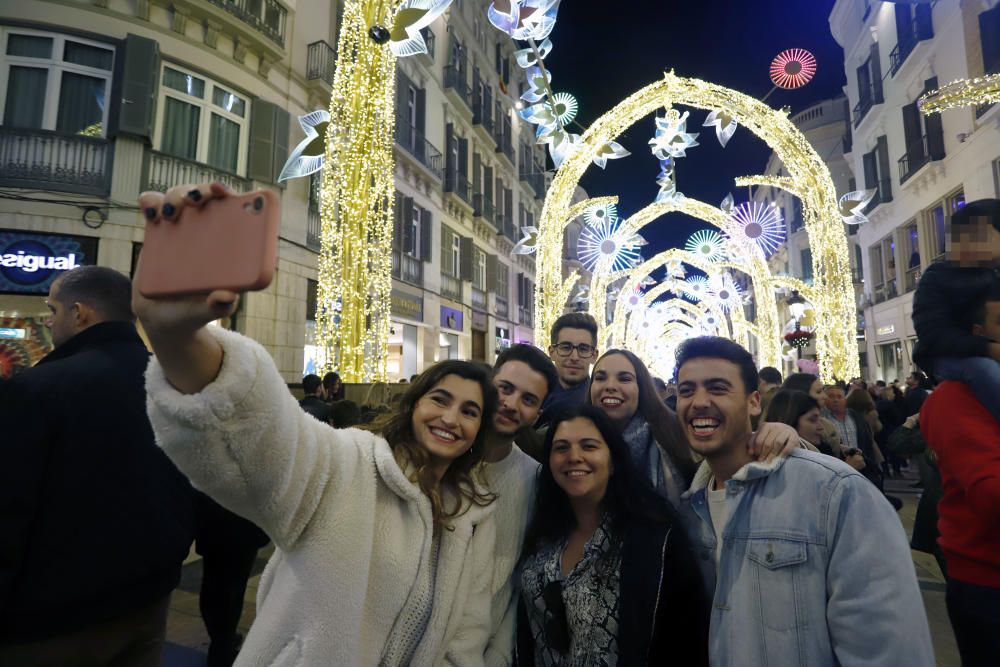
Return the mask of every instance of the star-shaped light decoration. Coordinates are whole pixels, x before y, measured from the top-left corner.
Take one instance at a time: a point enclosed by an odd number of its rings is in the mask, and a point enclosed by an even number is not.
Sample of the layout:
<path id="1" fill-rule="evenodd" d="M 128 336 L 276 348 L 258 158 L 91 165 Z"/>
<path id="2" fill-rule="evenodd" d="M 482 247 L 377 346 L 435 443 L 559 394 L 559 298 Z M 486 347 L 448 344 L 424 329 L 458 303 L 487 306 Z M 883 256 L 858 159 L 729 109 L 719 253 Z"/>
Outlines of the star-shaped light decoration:
<path id="1" fill-rule="evenodd" d="M 591 225 L 607 222 L 614 222 L 618 220 L 617 206 L 614 204 L 603 205 L 597 204 L 586 208 L 583 214 L 584 224 Z"/>
<path id="2" fill-rule="evenodd" d="M 688 239 L 685 246 L 686 250 L 708 261 L 713 262 L 721 260 L 725 257 L 725 250 L 726 246 L 723 237 L 718 233 L 712 230 L 705 229 L 697 232 Z"/>
<path id="3" fill-rule="evenodd" d="M 520 96 L 522 100 L 529 103 L 535 103 L 545 98 L 549 84 L 551 83 L 551 73 L 547 69 L 543 72 L 542 68 L 536 65 L 528 68 L 525 74 L 528 87 L 526 91 Z"/>
<path id="4" fill-rule="evenodd" d="M 601 259 L 610 262 L 610 271 L 621 271 L 636 265 L 641 259 L 641 255 L 631 241 L 634 235 L 630 235 L 628 239 L 621 238 L 619 231 L 622 226 L 620 219 L 613 222 L 606 221 L 585 227 L 580 235 L 578 243 L 578 256 L 580 260 L 588 270 L 593 270 Z"/>
<path id="5" fill-rule="evenodd" d="M 660 188 L 653 202 L 660 203 L 671 201 L 679 201 L 683 199 L 684 195 L 676 190 L 675 173 L 675 163 L 672 157 L 668 157 L 660 160 L 661 169 L 656 181 Z"/>
<path id="6" fill-rule="evenodd" d="M 655 119 L 656 129 L 654 138 L 649 141 L 653 153 L 657 158 L 662 160 L 668 157 L 678 158 L 686 156 L 686 149 L 699 145 L 696 140 L 698 133 L 686 133 L 686 122 L 689 114 L 686 110 L 682 115 L 676 109 L 669 109 L 665 117 Z"/>
<path id="7" fill-rule="evenodd" d="M 421 33 L 422 29 L 428 26 L 442 14 L 451 4 L 452 0 L 403 0 L 394 18 L 389 41 L 390 48 L 397 57 L 405 57 L 428 53 L 427 46 Z"/>
<path id="8" fill-rule="evenodd" d="M 709 294 L 724 310 L 728 311 L 732 309 L 741 307 L 743 303 L 741 293 L 738 285 L 729 273 L 724 273 L 709 283 Z"/>
<path id="9" fill-rule="evenodd" d="M 700 301 L 708 296 L 709 288 L 709 281 L 705 276 L 695 275 L 687 278 L 682 285 L 684 295 L 694 301 Z"/>
<path id="10" fill-rule="evenodd" d="M 720 204 L 720 209 L 728 215 L 730 215 L 733 213 L 734 205 L 734 199 L 732 194 L 729 192 Z"/>
<path id="11" fill-rule="evenodd" d="M 866 190 L 860 190 L 847 193 L 840 198 L 838 203 L 840 215 L 845 223 L 851 225 L 859 225 L 868 222 L 868 218 L 863 213 L 864 208 L 870 203 L 877 193 L 877 189 L 870 189 Z"/>
<path id="12" fill-rule="evenodd" d="M 516 40 L 525 41 L 532 39 L 539 41 L 548 37 L 554 27 L 560 0 L 494 0 L 489 7 L 487 13 L 490 23 Z"/>
<path id="13" fill-rule="evenodd" d="M 558 126 L 558 120 L 550 104 L 544 101 L 538 103 L 518 111 L 518 115 L 524 120 L 538 126 L 536 130 L 536 137 L 551 131 L 560 129 Z"/>
<path id="14" fill-rule="evenodd" d="M 579 148 L 581 141 L 581 137 L 579 134 L 569 133 L 564 130 L 555 128 L 544 132 L 540 127 L 538 138 L 538 143 L 549 144 L 549 153 L 554 165 L 557 170 L 566 158 Z"/>
<path id="15" fill-rule="evenodd" d="M 329 112 L 325 110 L 318 110 L 299 117 L 299 123 L 306 137 L 292 150 L 278 178 L 279 182 L 308 175 L 318 171 L 322 168 L 324 162 L 325 150 L 326 130 L 330 120 Z"/>
<path id="16" fill-rule="evenodd" d="M 538 229 L 533 226 L 525 226 L 521 228 L 524 237 L 516 244 L 512 250 L 512 254 L 532 254 L 536 252 L 537 248 Z"/>
<path id="17" fill-rule="evenodd" d="M 682 261 L 678 259 L 669 259 L 664 266 L 667 278 L 683 278 L 687 274 Z"/>
<path id="18" fill-rule="evenodd" d="M 642 301 L 644 293 L 640 285 L 632 285 L 629 289 L 619 296 L 619 298 L 624 298 L 626 309 L 630 311 L 635 309 L 642 305 Z"/>
<path id="19" fill-rule="evenodd" d="M 538 65 L 538 58 L 535 53 L 535 50 L 531 48 L 516 50 L 514 56 L 519 66 L 523 69 Z M 547 39 L 538 46 L 538 55 L 544 60 L 551 51 L 553 47 L 551 39 Z"/>
<path id="20" fill-rule="evenodd" d="M 755 201 L 744 203 L 734 209 L 729 218 L 731 223 L 731 232 L 727 230 L 727 234 L 740 235 L 730 237 L 735 241 L 750 241 L 756 244 L 765 254 L 769 255 L 779 248 L 785 237 L 785 230 L 780 210 L 777 206 L 769 203 Z"/>
<path id="21" fill-rule="evenodd" d="M 717 138 L 722 147 L 726 146 L 728 142 L 734 134 L 738 126 L 735 116 L 730 112 L 721 109 L 717 109 L 710 112 L 706 120 L 703 124 L 704 127 L 715 126 Z"/>
<path id="22" fill-rule="evenodd" d="M 593 164 L 603 169 L 605 168 L 608 160 L 620 159 L 629 156 L 631 153 L 620 144 L 614 141 L 610 141 L 599 148 L 593 160 Z"/>

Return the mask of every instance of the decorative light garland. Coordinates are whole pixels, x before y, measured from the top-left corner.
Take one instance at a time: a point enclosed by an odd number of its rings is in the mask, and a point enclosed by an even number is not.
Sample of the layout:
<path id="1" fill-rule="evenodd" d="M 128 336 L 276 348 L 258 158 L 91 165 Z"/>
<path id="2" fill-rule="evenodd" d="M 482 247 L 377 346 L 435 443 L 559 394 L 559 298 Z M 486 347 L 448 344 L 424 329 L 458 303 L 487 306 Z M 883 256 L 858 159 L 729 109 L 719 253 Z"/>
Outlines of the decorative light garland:
<path id="1" fill-rule="evenodd" d="M 321 222 L 322 228 L 316 334 L 323 372 L 336 369 L 345 382 L 370 382 L 386 380 L 391 286 L 391 249 L 394 184 L 393 132 L 394 126 L 394 80 L 396 57 L 390 48 L 377 42 L 369 32 L 379 26 L 392 25 L 397 3 L 390 0 L 347 0 L 344 6 L 330 106 L 321 195 Z"/>
<path id="2" fill-rule="evenodd" d="M 1000 102 L 1000 72 L 970 79 L 956 80 L 938 89 L 927 93 L 918 100 L 918 107 L 923 114 L 927 115 L 954 108 L 984 104 L 994 104 Z"/>

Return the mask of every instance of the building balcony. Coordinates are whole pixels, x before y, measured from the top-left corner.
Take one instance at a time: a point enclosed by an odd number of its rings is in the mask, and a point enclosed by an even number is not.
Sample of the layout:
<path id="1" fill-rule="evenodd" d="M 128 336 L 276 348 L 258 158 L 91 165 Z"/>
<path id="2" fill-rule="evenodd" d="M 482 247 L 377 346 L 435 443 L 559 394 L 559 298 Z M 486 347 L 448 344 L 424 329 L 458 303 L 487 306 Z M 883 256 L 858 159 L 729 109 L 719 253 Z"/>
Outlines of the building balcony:
<path id="1" fill-rule="evenodd" d="M 473 201 L 474 215 L 483 219 L 491 225 L 496 226 L 496 210 L 492 201 L 482 194 L 477 193 L 473 195 Z"/>
<path id="2" fill-rule="evenodd" d="M 446 174 L 444 185 L 444 192 L 449 192 L 456 195 L 469 206 L 473 205 L 472 191 L 471 184 L 466 175 L 453 172 Z"/>
<path id="3" fill-rule="evenodd" d="M 921 270 L 919 265 L 908 270 L 905 275 L 904 288 L 906 293 L 915 290 L 921 275 Z"/>
<path id="4" fill-rule="evenodd" d="M 512 168 L 515 164 L 511 120 L 507 117 L 501 117 L 496 120 L 493 136 L 496 143 L 496 153 L 504 155 L 508 160 Z"/>
<path id="5" fill-rule="evenodd" d="M 441 296 L 458 302 L 462 302 L 462 281 L 456 277 L 442 272 L 441 277 L 441 285 L 440 292 Z"/>
<path id="6" fill-rule="evenodd" d="M 877 181 L 875 185 L 876 192 L 873 198 L 867 208 L 869 212 L 874 210 L 879 204 L 891 202 L 893 198 L 891 192 L 891 179 L 885 178 Z"/>
<path id="7" fill-rule="evenodd" d="M 454 65 L 449 65 L 444 68 L 444 85 L 446 92 L 451 91 L 457 98 L 461 100 L 467 110 L 472 111 L 473 107 L 472 100 L 472 91 L 466 79 L 466 73 L 464 69 L 460 69 Z"/>
<path id="8" fill-rule="evenodd" d="M 987 103 L 979 104 L 974 107 L 975 118 L 978 119 L 983 117 L 996 103 L 991 103 Z"/>
<path id="9" fill-rule="evenodd" d="M 442 153 L 426 139 L 423 132 L 416 128 L 405 123 L 401 117 L 397 117 L 396 128 L 396 143 L 401 147 L 420 164 L 428 169 L 435 178 L 442 180 L 444 173 L 444 161 Z"/>
<path id="10" fill-rule="evenodd" d="M 908 147 L 906 153 L 897 161 L 898 165 L 900 185 L 904 183 L 922 167 L 932 161 L 942 159 L 943 156 L 932 155 L 932 152 L 928 142 L 928 136 L 926 134 Z M 939 143 L 943 146 L 943 138 Z"/>
<path id="11" fill-rule="evenodd" d="M 423 286 L 423 263 L 422 261 L 407 254 L 397 251 L 393 251 L 392 256 L 392 276 L 397 279 L 416 286 Z"/>
<path id="12" fill-rule="evenodd" d="M 285 30 L 287 19 L 287 11 L 277 0 L 209 0 L 210 3 L 237 17 L 241 21 L 269 39 L 284 49 Z"/>
<path id="13" fill-rule="evenodd" d="M 497 219 L 497 225 L 498 232 L 502 234 L 510 240 L 516 243 L 519 239 L 518 232 L 515 228 L 512 215 L 509 213 L 502 216 L 498 214 Z"/>
<path id="14" fill-rule="evenodd" d="M 531 306 L 518 306 L 518 323 L 525 326 L 533 326 L 533 314 Z"/>
<path id="15" fill-rule="evenodd" d="M 0 185 L 7 187 L 25 188 L 105 196 L 110 192 L 111 175 L 113 158 L 113 144 L 104 138 L 62 134 L 45 130 L 23 129 L 0 126 Z"/>
<path id="16" fill-rule="evenodd" d="M 473 308 L 485 312 L 487 309 L 487 295 L 485 291 L 474 286 L 473 285 L 471 292 L 471 304 Z"/>
<path id="17" fill-rule="evenodd" d="M 307 215 L 307 221 L 306 244 L 308 248 L 318 253 L 321 249 L 322 228 L 320 212 L 310 205 Z"/>
<path id="18" fill-rule="evenodd" d="M 879 100 L 882 96 L 881 80 L 877 84 L 870 86 L 867 89 L 859 91 L 859 100 L 853 109 L 853 124 L 856 129 L 859 126 L 872 108 L 878 104 L 883 103 Z"/>
<path id="19" fill-rule="evenodd" d="M 902 33 L 897 35 L 897 43 L 890 53 L 890 73 L 894 77 L 912 53 L 920 42 L 934 37 L 929 18 L 926 26 L 921 26 L 917 19 L 918 13 L 915 12 L 912 19 Z"/>
<path id="20" fill-rule="evenodd" d="M 534 193 L 536 199 L 545 199 L 546 191 L 545 175 L 541 166 L 537 163 L 532 163 L 527 172 L 521 171 L 519 175 L 521 180 L 527 183 Z"/>
<path id="21" fill-rule="evenodd" d="M 492 138 L 494 129 L 493 106 L 493 102 L 489 94 L 484 95 L 479 91 L 480 87 L 477 86 L 472 98 L 473 125 L 480 126 L 486 135 Z"/>
<path id="22" fill-rule="evenodd" d="M 505 297 L 497 296 L 495 298 L 495 309 L 494 309 L 496 317 L 501 319 L 505 319 L 509 316 L 508 303 L 507 299 Z"/>
<path id="23" fill-rule="evenodd" d="M 874 300 L 876 304 L 881 303 L 898 296 L 898 293 L 896 283 L 896 279 L 894 277 L 885 283 L 875 286 L 874 295 Z"/>
<path id="24" fill-rule="evenodd" d="M 306 78 L 311 81 L 322 81 L 332 87 L 334 79 L 334 74 L 337 54 L 336 49 L 323 40 L 308 44 Z"/>
<path id="25" fill-rule="evenodd" d="M 145 156 L 143 189 L 164 192 L 169 188 L 179 183 L 192 183 L 221 182 L 237 192 L 249 192 L 252 188 L 252 181 L 212 166 L 150 150 Z"/>

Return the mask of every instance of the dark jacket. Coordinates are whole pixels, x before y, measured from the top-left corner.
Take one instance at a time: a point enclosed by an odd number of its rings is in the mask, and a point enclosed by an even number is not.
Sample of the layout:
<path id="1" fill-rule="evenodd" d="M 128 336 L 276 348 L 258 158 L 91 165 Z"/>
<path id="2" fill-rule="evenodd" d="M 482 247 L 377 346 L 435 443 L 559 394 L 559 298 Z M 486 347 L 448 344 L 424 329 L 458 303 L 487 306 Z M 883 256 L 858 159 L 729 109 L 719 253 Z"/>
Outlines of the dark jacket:
<path id="1" fill-rule="evenodd" d="M 940 555 L 940 547 L 937 542 L 939 535 L 937 526 L 938 518 L 938 503 L 943 495 L 941 474 L 926 442 L 919 428 L 910 429 L 902 425 L 893 432 L 888 442 L 888 449 L 893 454 L 916 462 L 923 488 L 917 507 L 912 533 L 911 546 L 914 550 Z"/>
<path id="2" fill-rule="evenodd" d="M 708 645 L 710 606 L 695 555 L 683 525 L 678 518 L 668 522 L 633 520 L 623 533 L 618 628 L 618 664 L 631 666 L 650 665 L 669 665 L 700 666 L 709 664 Z M 520 667 L 534 667 L 534 643 L 523 597 L 519 602 L 516 647 L 516 664 Z"/>
<path id="3" fill-rule="evenodd" d="M 970 334 L 970 329 L 972 322 L 968 320 L 975 309 L 975 304 L 990 287 L 1000 282 L 1000 268 L 962 268 L 950 262 L 941 261 L 933 264 L 922 274 L 914 296 L 912 317 L 917 339 L 912 358 L 921 369 L 933 371 L 933 357 L 963 357 L 988 356 L 989 338 Z"/>
<path id="4" fill-rule="evenodd" d="M 875 437 L 877 443 L 885 454 L 887 444 L 891 435 L 899 426 L 905 418 L 900 416 L 899 407 L 896 402 L 881 398 L 876 401 L 876 407 L 878 414 L 879 420 L 882 424 L 883 428 Z"/>
<path id="5" fill-rule="evenodd" d="M 535 425 L 536 430 L 547 427 L 549 423 L 549 415 L 553 414 L 559 406 L 578 406 L 585 403 L 590 384 L 588 380 L 584 381 L 570 388 L 564 388 L 560 382 L 555 390 L 549 393 L 543 403 L 541 413 Z"/>
<path id="6" fill-rule="evenodd" d="M 192 489 L 187 481 L 157 446 L 147 417 L 144 373 L 150 356 L 131 322 L 109 322 L 90 327 L 5 384 L 0 395 L 0 422 L 4 430 L 0 447 L 0 642 L 26 641 L 56 636 L 118 617 L 162 599 L 176 586 L 193 537 Z"/>
<path id="7" fill-rule="evenodd" d="M 331 411 L 331 405 L 314 395 L 310 395 L 299 401 L 300 407 L 307 413 L 324 423 L 328 423 Z"/>

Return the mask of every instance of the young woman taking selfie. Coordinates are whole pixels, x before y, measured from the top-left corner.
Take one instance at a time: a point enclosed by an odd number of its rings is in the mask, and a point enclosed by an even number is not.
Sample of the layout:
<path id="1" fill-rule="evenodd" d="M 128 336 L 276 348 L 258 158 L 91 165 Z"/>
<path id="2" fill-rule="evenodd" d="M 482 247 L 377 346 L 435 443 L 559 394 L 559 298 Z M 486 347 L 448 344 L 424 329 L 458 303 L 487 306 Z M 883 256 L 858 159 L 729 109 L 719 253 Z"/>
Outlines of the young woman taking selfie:
<path id="1" fill-rule="evenodd" d="M 156 355 L 147 372 L 148 410 L 158 443 L 193 484 L 225 507 L 261 526 L 278 547 L 259 583 L 256 618 L 235 665 L 404 665 L 481 664 L 489 634 L 489 587 L 494 543 L 491 497 L 470 475 L 482 457 L 486 428 L 491 422 L 497 399 L 485 366 L 449 360 L 434 366 L 409 387 L 398 410 L 379 433 L 330 429 L 299 409 L 266 350 L 246 337 L 205 324 L 233 312 L 238 295 L 219 290 L 205 296 L 148 300 L 135 290 L 132 303 Z M 230 196 L 229 191 L 217 184 L 143 194 L 139 203 L 149 221 L 173 225 L 185 209 Z"/>

